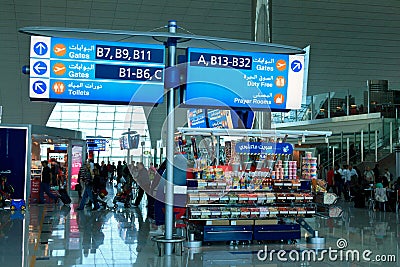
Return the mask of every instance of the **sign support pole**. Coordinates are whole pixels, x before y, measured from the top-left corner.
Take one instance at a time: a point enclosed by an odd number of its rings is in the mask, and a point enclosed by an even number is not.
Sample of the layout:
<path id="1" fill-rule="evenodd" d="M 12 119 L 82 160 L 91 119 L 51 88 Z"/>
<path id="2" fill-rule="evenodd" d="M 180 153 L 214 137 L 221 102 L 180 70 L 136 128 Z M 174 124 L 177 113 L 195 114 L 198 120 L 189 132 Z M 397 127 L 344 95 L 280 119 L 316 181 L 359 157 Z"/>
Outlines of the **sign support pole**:
<path id="1" fill-rule="evenodd" d="M 127 137 L 128 135 L 127 139 L 128 138 L 127 142 L 128 142 L 127 157 L 127 161 L 126 161 L 128 165 L 130 162 L 130 147 L 129 143 L 131 139 L 130 130 L 132 129 L 128 128 L 128 132 Z"/>
<path id="2" fill-rule="evenodd" d="M 174 100 L 174 88 L 169 88 L 167 94 L 167 147 L 166 145 L 167 152 L 167 165 L 166 169 L 167 173 L 167 178 L 165 192 L 166 192 L 165 199 L 165 239 L 172 239 L 173 235 L 173 207 L 174 197 L 173 174 L 174 141 L 174 107 L 175 109 Z M 175 38 L 168 38 L 168 51 L 169 57 L 168 59 L 169 67 L 174 67 L 176 63 L 176 48 L 177 42 Z M 176 21 L 172 20 L 168 22 L 169 33 L 176 33 L 177 26 Z M 165 255 L 172 255 L 172 243 L 165 243 Z"/>

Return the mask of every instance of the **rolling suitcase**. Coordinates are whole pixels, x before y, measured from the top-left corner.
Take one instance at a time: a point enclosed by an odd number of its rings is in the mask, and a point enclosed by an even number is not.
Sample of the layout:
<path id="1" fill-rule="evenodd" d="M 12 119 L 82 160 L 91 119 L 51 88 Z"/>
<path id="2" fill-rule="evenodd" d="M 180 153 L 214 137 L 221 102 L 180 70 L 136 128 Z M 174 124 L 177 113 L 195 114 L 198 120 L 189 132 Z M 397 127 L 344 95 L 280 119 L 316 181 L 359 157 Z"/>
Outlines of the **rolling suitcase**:
<path id="1" fill-rule="evenodd" d="M 66 189 L 59 189 L 59 197 L 63 203 L 63 204 L 67 205 L 71 203 L 72 202 L 70 196 L 68 194 Z"/>

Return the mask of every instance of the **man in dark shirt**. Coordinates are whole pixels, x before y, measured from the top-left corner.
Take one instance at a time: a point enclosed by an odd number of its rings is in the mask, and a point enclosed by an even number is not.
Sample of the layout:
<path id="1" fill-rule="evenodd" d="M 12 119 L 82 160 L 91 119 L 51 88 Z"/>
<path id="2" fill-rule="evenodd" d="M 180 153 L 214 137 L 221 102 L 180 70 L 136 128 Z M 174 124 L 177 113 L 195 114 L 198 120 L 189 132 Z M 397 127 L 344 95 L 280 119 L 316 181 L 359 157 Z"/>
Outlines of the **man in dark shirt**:
<path id="1" fill-rule="evenodd" d="M 40 199 L 40 204 L 44 204 L 45 202 L 44 193 L 45 193 L 52 199 L 57 203 L 58 201 L 58 197 L 52 193 L 50 191 L 50 184 L 52 180 L 52 177 L 51 170 L 48 166 L 48 161 L 44 160 L 46 161 L 42 161 L 42 165 L 43 169 L 42 170 L 42 177 L 40 187 L 40 195 L 39 193 Z"/>

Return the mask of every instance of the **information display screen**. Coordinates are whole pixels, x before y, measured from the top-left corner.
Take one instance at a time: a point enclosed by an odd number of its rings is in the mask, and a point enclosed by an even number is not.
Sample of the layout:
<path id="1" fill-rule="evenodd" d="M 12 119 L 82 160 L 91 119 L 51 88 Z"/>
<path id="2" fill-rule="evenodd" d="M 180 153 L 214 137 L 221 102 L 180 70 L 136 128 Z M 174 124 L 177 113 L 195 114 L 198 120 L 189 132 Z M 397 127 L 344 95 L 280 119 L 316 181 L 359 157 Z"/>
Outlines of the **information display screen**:
<path id="1" fill-rule="evenodd" d="M 140 44 L 72 39 L 49 37 L 31 36 L 30 65 L 30 99 L 63 102 L 125 104 L 134 103 L 146 105 L 154 105 L 163 101 L 164 87 L 165 47 L 161 45 Z"/>
<path id="2" fill-rule="evenodd" d="M 250 109 L 267 109 L 276 110 L 299 109 L 301 106 L 304 70 L 304 55 L 296 55 L 256 53 L 237 51 L 216 50 L 193 48 L 188 48 L 187 51 L 188 58 L 186 91 L 184 103 L 189 106 L 208 107 L 226 107 Z"/>
<path id="3" fill-rule="evenodd" d="M 106 151 L 107 139 L 99 138 L 95 138 L 93 139 L 87 139 L 87 147 L 89 151 Z"/>

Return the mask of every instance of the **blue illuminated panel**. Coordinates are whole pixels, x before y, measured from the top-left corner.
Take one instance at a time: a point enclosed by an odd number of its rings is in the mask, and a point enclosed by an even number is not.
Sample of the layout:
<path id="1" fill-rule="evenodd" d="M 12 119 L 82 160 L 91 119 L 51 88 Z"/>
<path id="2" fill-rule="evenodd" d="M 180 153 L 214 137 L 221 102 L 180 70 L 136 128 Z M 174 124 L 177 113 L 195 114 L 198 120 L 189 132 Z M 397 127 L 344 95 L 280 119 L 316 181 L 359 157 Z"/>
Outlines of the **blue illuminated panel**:
<path id="1" fill-rule="evenodd" d="M 123 104 L 136 103 L 152 105 L 163 102 L 164 86 L 165 51 L 164 45 L 156 45 L 125 43 L 59 38 L 31 36 L 30 81 L 30 96 L 32 100 L 39 100 L 64 102 Z"/>
<path id="2" fill-rule="evenodd" d="M 193 48 L 188 48 L 187 81 L 186 87 L 185 104 L 189 106 L 235 108 L 270 109 L 274 110 L 295 109 L 299 109 L 301 105 L 303 83 L 304 67 L 304 55 L 298 55 L 272 54 L 262 53 L 255 53 L 236 51 L 216 50 Z"/>

